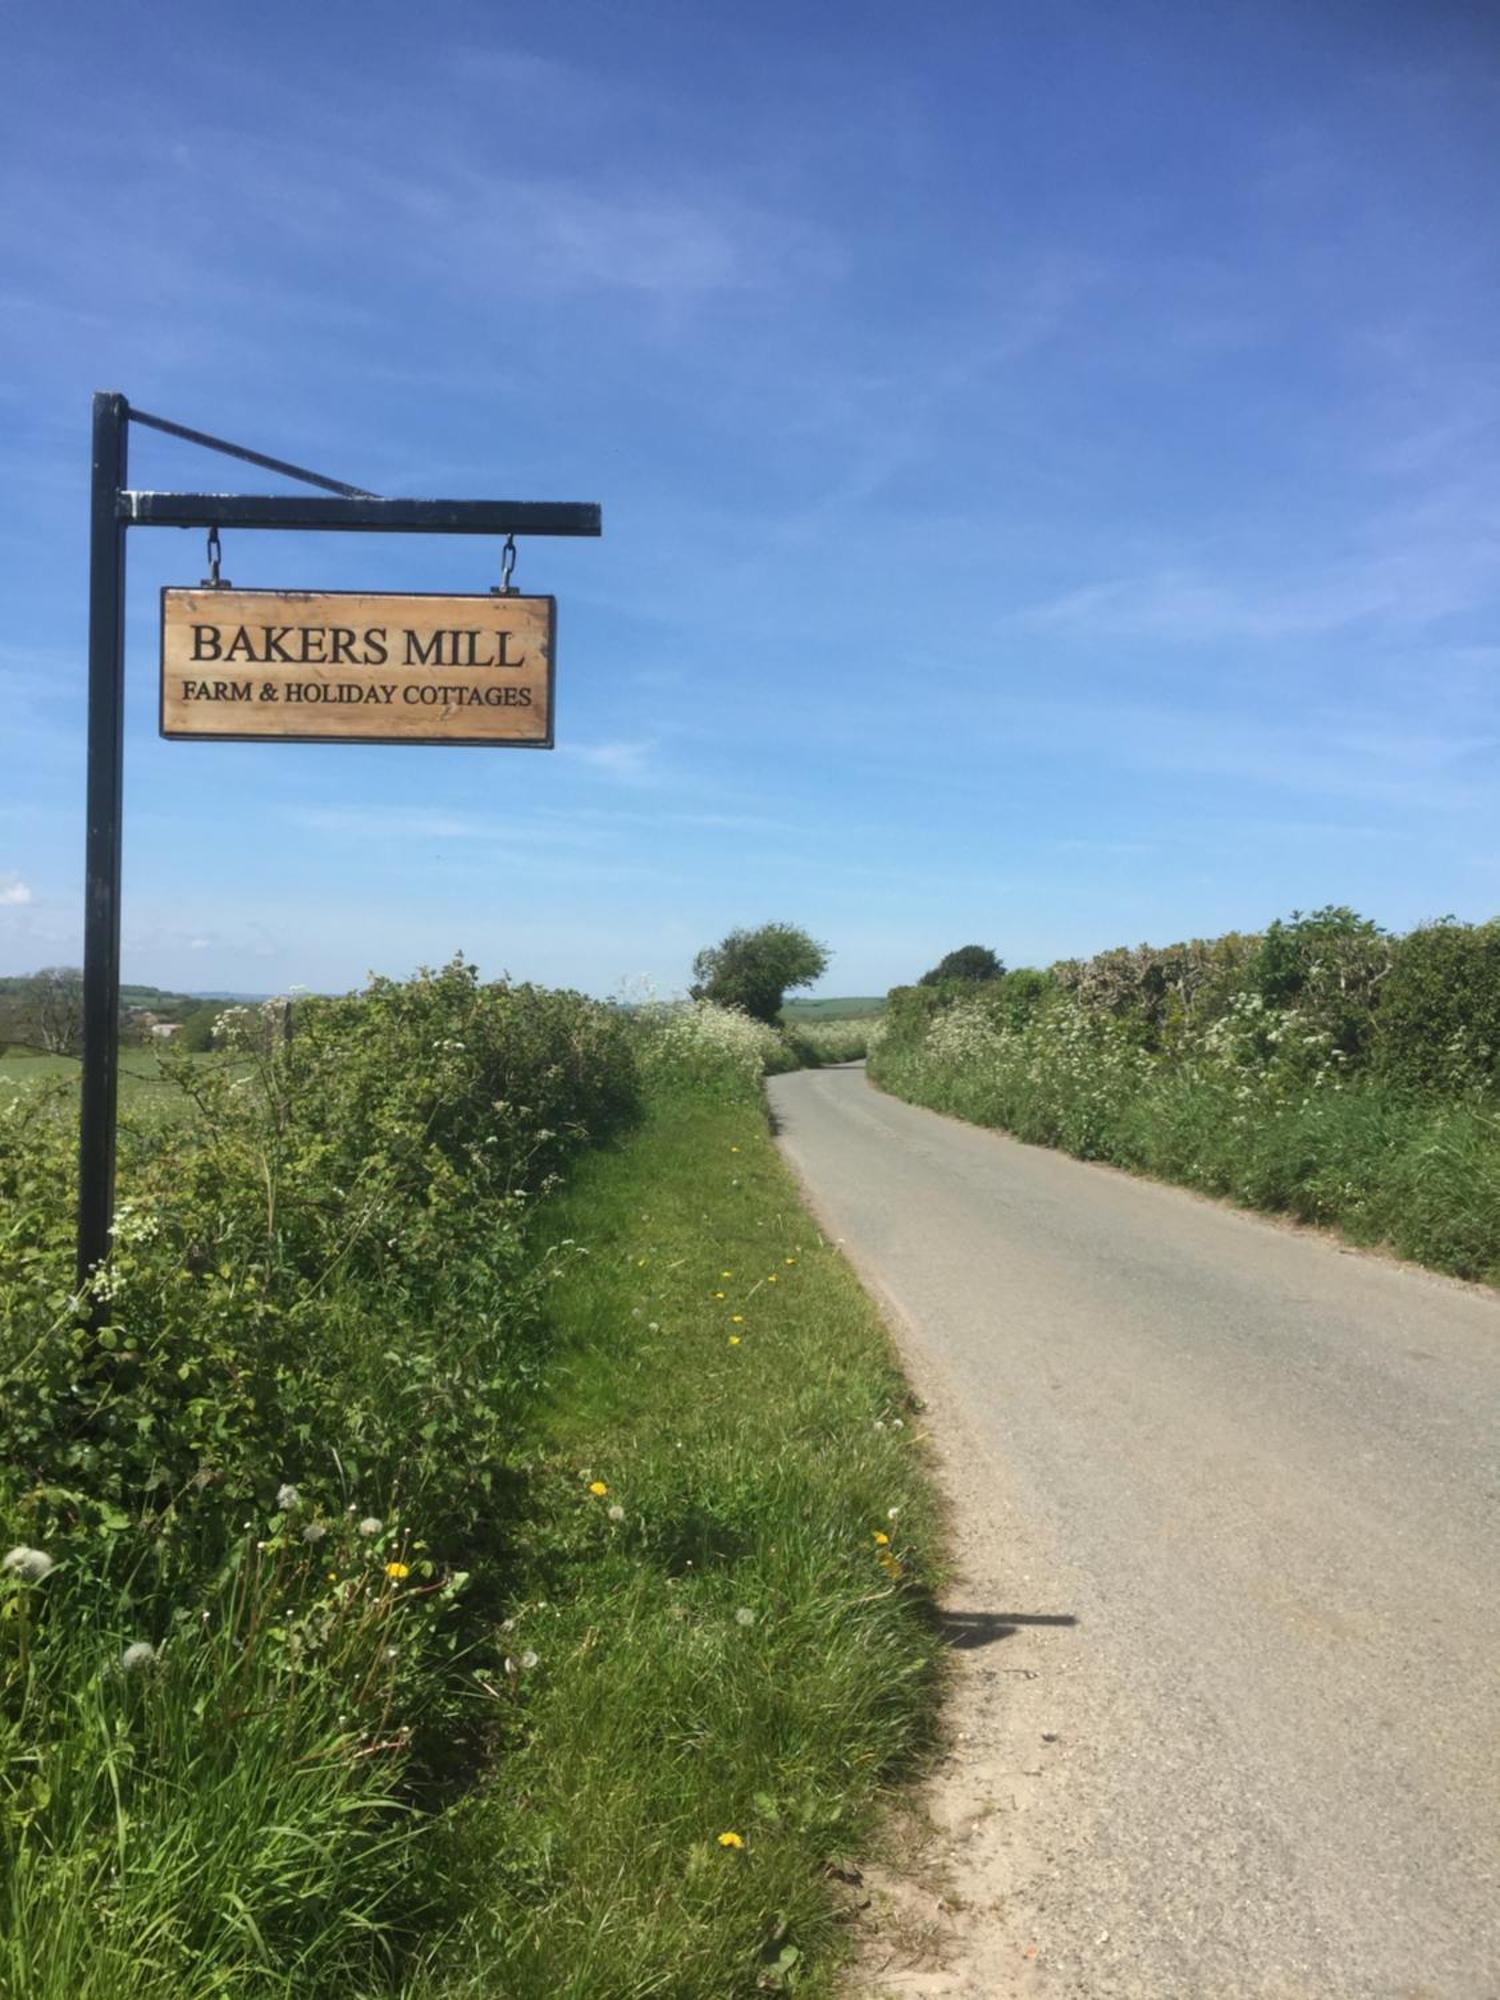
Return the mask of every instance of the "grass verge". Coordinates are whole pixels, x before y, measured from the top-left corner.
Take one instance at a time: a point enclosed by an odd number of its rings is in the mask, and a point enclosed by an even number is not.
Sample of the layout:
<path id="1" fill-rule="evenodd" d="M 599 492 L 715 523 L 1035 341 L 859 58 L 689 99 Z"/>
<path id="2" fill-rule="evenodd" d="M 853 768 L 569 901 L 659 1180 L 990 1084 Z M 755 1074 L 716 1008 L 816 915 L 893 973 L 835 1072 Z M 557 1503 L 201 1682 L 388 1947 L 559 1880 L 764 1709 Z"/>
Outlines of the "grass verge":
<path id="1" fill-rule="evenodd" d="M 497 1689 L 506 1740 L 489 1783 L 448 1826 L 444 1867 L 473 1876 L 472 1915 L 443 1952 L 423 1992 L 576 2000 L 826 1991 L 841 1928 L 830 1864 L 868 1839 L 881 1790 L 911 1766 L 928 1733 L 936 1698 L 936 1650 L 921 1594 L 938 1539 L 936 1505 L 911 1438 L 909 1400 L 876 1313 L 838 1253 L 821 1242 L 769 1137 L 759 1101 L 678 1094 L 659 1099 L 636 1135 L 582 1162 L 552 1220 L 569 1245 L 548 1308 L 558 1346 L 534 1426 L 528 1519 L 519 1527 L 517 1603 L 505 1633 L 510 1669 Z"/>

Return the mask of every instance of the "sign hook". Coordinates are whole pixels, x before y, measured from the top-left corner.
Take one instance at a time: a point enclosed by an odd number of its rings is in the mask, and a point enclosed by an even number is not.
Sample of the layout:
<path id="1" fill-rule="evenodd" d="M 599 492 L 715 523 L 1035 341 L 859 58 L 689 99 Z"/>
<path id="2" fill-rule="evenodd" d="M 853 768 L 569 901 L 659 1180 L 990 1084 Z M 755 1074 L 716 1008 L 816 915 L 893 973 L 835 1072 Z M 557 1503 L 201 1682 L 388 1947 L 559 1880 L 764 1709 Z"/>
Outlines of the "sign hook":
<path id="1" fill-rule="evenodd" d="M 501 556 L 501 580 L 499 586 L 491 586 L 491 594 L 502 595 L 511 595 L 518 594 L 518 588 L 512 583 L 517 557 L 516 545 L 514 535 L 509 533 L 504 543 Z"/>
<path id="2" fill-rule="evenodd" d="M 216 589 L 233 587 L 227 580 L 221 580 L 220 570 L 222 554 L 218 526 L 211 526 L 208 531 L 207 540 L 207 559 L 209 567 L 209 575 L 202 580 L 202 587 Z"/>

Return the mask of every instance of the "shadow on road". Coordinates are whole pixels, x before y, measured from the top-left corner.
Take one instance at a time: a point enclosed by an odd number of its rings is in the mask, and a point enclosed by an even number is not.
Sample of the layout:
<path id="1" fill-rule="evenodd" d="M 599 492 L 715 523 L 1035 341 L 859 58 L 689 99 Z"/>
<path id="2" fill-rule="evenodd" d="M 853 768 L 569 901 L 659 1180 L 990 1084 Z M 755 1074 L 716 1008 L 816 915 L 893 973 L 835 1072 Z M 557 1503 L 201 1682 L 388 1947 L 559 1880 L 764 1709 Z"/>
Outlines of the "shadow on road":
<path id="1" fill-rule="evenodd" d="M 964 1611 L 938 1612 L 936 1619 L 937 1629 L 948 1645 L 957 1650 L 974 1650 L 1011 1636 L 1022 1627 L 1075 1627 L 1079 1621 L 1073 1614 L 1035 1614 Z"/>

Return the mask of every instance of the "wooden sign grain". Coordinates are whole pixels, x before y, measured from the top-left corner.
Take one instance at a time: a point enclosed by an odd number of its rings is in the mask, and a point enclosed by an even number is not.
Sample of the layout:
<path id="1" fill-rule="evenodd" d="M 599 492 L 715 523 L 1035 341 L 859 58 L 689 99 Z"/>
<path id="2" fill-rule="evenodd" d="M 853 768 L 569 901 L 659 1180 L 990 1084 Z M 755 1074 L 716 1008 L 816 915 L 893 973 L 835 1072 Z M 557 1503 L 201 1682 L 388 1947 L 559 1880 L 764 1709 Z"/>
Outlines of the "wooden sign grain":
<path id="1" fill-rule="evenodd" d="M 494 593 L 459 595 L 252 590 L 206 587 L 163 589 L 160 727 L 166 737 L 191 739 L 488 744 L 550 749 L 553 743 L 555 599 Z"/>

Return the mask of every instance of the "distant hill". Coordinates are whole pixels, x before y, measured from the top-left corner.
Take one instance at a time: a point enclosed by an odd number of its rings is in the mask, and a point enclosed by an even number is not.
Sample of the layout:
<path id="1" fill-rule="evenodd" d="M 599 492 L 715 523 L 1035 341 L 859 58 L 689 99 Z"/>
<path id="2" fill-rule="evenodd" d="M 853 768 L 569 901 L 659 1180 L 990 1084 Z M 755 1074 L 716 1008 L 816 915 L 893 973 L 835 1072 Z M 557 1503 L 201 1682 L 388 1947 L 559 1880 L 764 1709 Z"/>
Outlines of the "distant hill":
<path id="1" fill-rule="evenodd" d="M 785 1002 L 781 1018 L 788 1023 L 869 1018 L 882 1014 L 887 1006 L 885 996 L 868 996 L 819 999 L 795 999 Z"/>
<path id="2" fill-rule="evenodd" d="M 190 1011 L 208 1001 L 235 1002 L 256 1004 L 272 996 L 265 993 L 234 992 L 219 990 L 186 992 L 138 983 L 122 983 L 120 989 L 121 1006 L 127 1009 L 147 1009 L 169 1016 L 176 1012 Z M 23 992 L 36 975 L 28 974 L 0 975 L 0 997 Z"/>

